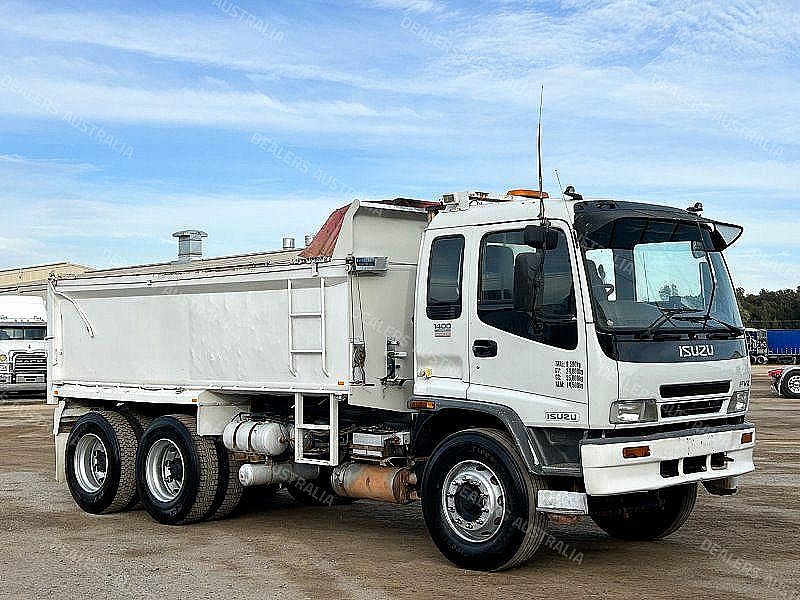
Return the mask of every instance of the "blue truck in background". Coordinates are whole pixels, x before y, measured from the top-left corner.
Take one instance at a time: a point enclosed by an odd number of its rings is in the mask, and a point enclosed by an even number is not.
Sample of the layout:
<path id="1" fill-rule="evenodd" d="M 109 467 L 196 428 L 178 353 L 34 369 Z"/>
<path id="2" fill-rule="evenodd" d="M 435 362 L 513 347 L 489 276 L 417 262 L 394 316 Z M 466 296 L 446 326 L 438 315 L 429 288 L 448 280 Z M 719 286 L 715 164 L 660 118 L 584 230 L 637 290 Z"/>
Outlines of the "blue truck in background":
<path id="1" fill-rule="evenodd" d="M 761 329 L 747 328 L 746 333 L 746 339 L 751 361 L 755 364 L 765 364 L 769 362 L 788 364 L 800 364 L 800 329 Z"/>
<path id="2" fill-rule="evenodd" d="M 792 399 L 800 399 L 800 329 L 763 329 L 747 328 L 745 337 L 751 362 L 755 364 L 764 364 L 771 362 L 795 366 L 773 369 L 768 372 L 772 389 L 782 397 Z"/>

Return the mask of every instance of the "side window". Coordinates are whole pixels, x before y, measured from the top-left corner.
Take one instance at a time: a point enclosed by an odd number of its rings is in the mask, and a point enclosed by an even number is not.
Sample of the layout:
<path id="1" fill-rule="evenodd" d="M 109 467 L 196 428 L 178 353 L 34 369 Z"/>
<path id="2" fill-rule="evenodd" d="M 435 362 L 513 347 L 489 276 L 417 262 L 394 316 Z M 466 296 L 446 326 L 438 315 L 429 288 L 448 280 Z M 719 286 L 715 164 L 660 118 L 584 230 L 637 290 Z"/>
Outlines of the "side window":
<path id="1" fill-rule="evenodd" d="M 430 254 L 427 288 L 427 317 L 434 320 L 456 319 L 461 316 L 462 306 L 461 284 L 462 280 L 464 241 L 463 236 L 447 236 L 437 238 L 433 241 Z"/>
<path id="2" fill-rule="evenodd" d="M 552 346 L 569 350 L 577 348 L 577 329 L 575 298 L 570 256 L 566 236 L 559 229 L 557 247 L 543 252 L 524 244 L 524 232 L 520 229 L 487 234 L 481 242 L 479 268 L 478 317 L 487 324 L 512 334 Z"/>

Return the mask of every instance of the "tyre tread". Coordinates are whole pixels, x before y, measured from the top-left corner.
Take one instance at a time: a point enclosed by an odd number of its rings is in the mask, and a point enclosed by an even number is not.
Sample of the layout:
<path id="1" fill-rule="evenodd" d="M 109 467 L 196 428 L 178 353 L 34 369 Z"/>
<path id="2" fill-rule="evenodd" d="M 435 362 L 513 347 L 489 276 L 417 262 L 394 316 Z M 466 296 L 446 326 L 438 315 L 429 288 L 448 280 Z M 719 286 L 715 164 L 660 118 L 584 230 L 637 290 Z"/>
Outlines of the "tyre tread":
<path id="1" fill-rule="evenodd" d="M 218 441 L 218 450 L 220 463 L 219 476 L 219 487 L 215 501 L 216 507 L 212 509 L 209 520 L 219 520 L 227 518 L 237 511 L 241 504 L 245 489 L 241 483 L 238 474 L 240 468 L 245 462 L 236 458 Z"/>
<path id="2" fill-rule="evenodd" d="M 482 428 L 471 430 L 491 437 L 504 446 L 505 450 L 513 457 L 521 473 L 526 486 L 529 500 L 529 511 L 524 540 L 516 554 L 507 562 L 499 567 L 495 571 L 507 570 L 523 564 L 531 559 L 543 543 L 549 521 L 545 514 L 537 512 L 536 505 L 538 489 L 544 489 L 544 483 L 541 479 L 530 474 L 510 436 L 505 432 L 497 429 Z"/>
<path id="3" fill-rule="evenodd" d="M 176 414 L 169 416 L 182 424 L 190 434 L 198 460 L 198 483 L 197 492 L 192 507 L 186 515 L 176 522 L 177 525 L 189 524 L 205 520 L 209 518 L 215 500 L 219 478 L 219 462 L 216 447 L 214 441 L 210 439 L 197 434 L 196 418 L 188 415 Z"/>
<path id="4" fill-rule="evenodd" d="M 120 476 L 115 496 L 111 504 L 103 510 L 101 514 L 108 514 L 129 510 L 137 501 L 135 462 L 138 440 L 135 429 L 127 418 L 119 412 L 105 410 L 93 411 L 103 417 L 109 424 L 114 432 L 119 452 Z"/>

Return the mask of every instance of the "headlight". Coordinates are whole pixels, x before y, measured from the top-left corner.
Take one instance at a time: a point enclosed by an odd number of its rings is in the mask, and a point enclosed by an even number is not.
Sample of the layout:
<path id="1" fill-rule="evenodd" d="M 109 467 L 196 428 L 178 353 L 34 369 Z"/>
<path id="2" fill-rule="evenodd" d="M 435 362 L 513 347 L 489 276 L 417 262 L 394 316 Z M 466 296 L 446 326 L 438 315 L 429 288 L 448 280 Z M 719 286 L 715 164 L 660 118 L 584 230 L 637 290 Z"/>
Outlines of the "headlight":
<path id="1" fill-rule="evenodd" d="M 7 362 L 8 358 L 9 357 L 5 354 L 0 354 L 0 363 L 4 363 Z"/>
<path id="2" fill-rule="evenodd" d="M 643 399 L 641 400 L 619 400 L 612 403 L 609 417 L 610 423 L 616 424 L 635 423 L 650 422 L 657 421 L 658 415 L 656 399 Z"/>
<path id="3" fill-rule="evenodd" d="M 747 411 L 749 403 L 749 390 L 735 392 L 732 396 L 729 403 L 727 413 L 729 414 Z"/>

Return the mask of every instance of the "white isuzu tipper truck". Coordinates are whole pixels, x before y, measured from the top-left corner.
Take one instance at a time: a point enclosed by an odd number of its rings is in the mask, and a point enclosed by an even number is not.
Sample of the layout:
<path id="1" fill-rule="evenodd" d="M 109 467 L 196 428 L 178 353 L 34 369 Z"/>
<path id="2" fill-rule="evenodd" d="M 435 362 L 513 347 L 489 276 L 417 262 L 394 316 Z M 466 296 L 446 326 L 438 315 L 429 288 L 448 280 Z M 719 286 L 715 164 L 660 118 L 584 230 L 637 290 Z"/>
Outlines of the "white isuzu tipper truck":
<path id="1" fill-rule="evenodd" d="M 0 394 L 11 392 L 45 392 L 47 388 L 46 381 L 47 368 L 46 349 L 46 312 L 43 298 L 36 296 L 0 296 Z"/>
<path id="2" fill-rule="evenodd" d="M 531 558 L 543 542 L 549 515 L 588 515 L 610 535 L 623 540 L 657 540 L 683 526 L 694 506 L 699 482 L 713 495 L 735 493 L 738 476 L 753 470 L 754 427 L 746 421 L 751 373 L 744 333 L 723 253 L 743 229 L 705 218 L 698 212 L 638 203 L 584 199 L 570 187 L 562 198 L 544 198 L 534 191 L 446 194 L 439 203 L 403 200 L 352 203 L 334 212 L 308 247 L 284 261 L 204 268 L 203 261 L 152 266 L 139 273 L 101 271 L 51 280 L 48 306 L 51 342 L 49 402 L 55 403 L 57 466 L 79 507 L 91 513 L 123 511 L 140 502 L 157 522 L 176 525 L 224 517 L 234 512 L 247 486 L 266 494 L 283 485 L 299 502 L 328 506 L 364 498 L 401 504 L 420 500 L 427 529 L 443 555 L 461 568 L 505 570 Z"/>

